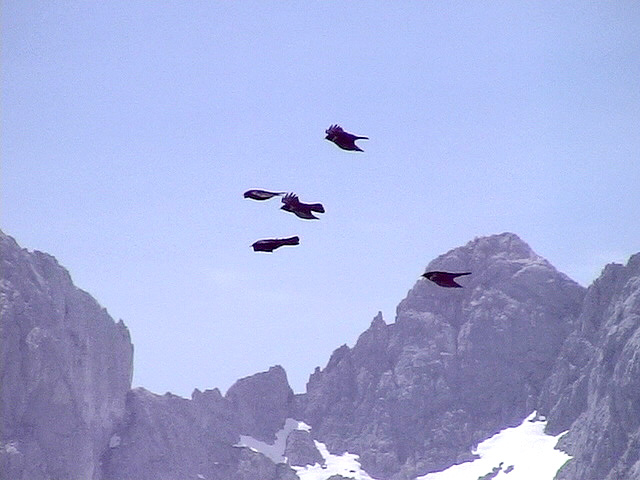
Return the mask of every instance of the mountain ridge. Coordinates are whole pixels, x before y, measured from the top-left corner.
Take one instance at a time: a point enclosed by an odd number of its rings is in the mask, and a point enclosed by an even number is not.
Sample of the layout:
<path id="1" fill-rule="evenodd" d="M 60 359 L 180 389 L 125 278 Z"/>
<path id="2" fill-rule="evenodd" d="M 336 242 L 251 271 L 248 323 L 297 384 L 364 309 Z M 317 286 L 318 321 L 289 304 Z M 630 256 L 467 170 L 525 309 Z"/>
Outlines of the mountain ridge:
<path id="1" fill-rule="evenodd" d="M 223 395 L 218 389 L 193 391 L 190 400 L 172 394 L 158 395 L 141 388 L 131 389 L 132 347 L 125 323 L 115 321 L 86 293 L 73 286 L 67 271 L 50 255 L 22 250 L 12 238 L 0 232 L 2 251 L 3 428 L 0 449 L 0 474 L 9 479 L 89 478 L 95 480 L 202 478 L 207 479 L 247 478 L 294 479 L 299 469 L 322 458 L 314 442 L 323 442 L 331 453 L 359 454 L 362 468 L 374 478 L 409 479 L 470 459 L 473 446 L 505 427 L 514 426 L 534 410 L 547 417 L 549 433 L 569 430 L 559 444 L 574 457 L 557 475 L 564 480 L 636 479 L 640 470 L 638 459 L 640 404 L 640 254 L 632 256 L 627 265 L 610 264 L 588 289 L 580 286 L 536 253 L 515 234 L 508 233 L 476 238 L 433 259 L 426 268 L 473 271 L 463 279 L 464 289 L 442 289 L 420 278 L 397 307 L 395 321 L 387 324 L 379 312 L 351 348 L 345 344 L 334 351 L 324 368 L 317 367 L 309 378 L 305 393 L 293 394 L 281 365 L 239 380 Z M 286 451 L 291 463 L 276 463 L 259 452 L 240 446 L 242 437 L 271 443 L 289 419 L 308 423 L 310 432 L 295 429 L 287 434 Z M 52 427 L 69 439 L 65 444 L 46 434 Z M 50 412 L 62 411 L 62 426 L 51 423 Z M 113 375 L 103 376 L 102 368 L 111 361 Z M 17 368 L 13 365 L 33 365 L 34 360 L 41 369 Z M 589 433 L 596 428 L 603 434 L 594 440 Z M 116 352 L 105 356 L 105 346 L 114 346 Z M 73 445 L 91 445 L 75 452 Z"/>

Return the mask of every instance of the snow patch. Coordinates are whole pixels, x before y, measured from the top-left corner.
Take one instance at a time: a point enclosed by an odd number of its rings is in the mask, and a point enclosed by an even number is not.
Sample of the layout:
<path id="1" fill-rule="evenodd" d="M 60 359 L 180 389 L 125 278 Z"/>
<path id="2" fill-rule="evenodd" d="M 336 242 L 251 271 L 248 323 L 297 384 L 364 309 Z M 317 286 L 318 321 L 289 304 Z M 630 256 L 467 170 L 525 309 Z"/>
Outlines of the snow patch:
<path id="1" fill-rule="evenodd" d="M 316 464 L 312 466 L 298 467 L 300 466 L 292 466 L 301 480 L 325 480 L 334 475 L 341 475 L 350 479 L 359 480 L 376 480 L 362 469 L 358 460 L 359 456 L 354 454 L 346 453 L 339 455 L 334 455 L 329 452 L 325 444 L 321 442 L 315 441 L 316 447 L 321 454 L 324 460 L 322 465 Z"/>
<path id="2" fill-rule="evenodd" d="M 347 453 L 336 455 L 331 454 L 324 443 L 313 441 L 323 458 L 323 463 L 310 466 L 292 466 L 301 480 L 325 480 L 334 475 L 338 474 L 354 480 L 376 480 L 362 469 L 358 459 L 358 455 Z M 256 452 L 262 453 L 276 463 L 286 463 L 287 459 L 284 455 L 286 446 L 286 439 L 293 430 L 301 430 L 310 432 L 311 427 L 305 423 L 290 418 L 285 421 L 284 427 L 276 433 L 276 440 L 271 444 L 266 443 L 249 436 L 241 436 L 240 441 L 235 447 L 246 447 Z"/>
<path id="3" fill-rule="evenodd" d="M 116 448 L 120 446 L 121 444 L 121 438 L 119 435 L 115 434 L 113 434 L 109 442 L 109 448 Z"/>
<path id="4" fill-rule="evenodd" d="M 488 439 L 480 443 L 473 452 L 481 458 L 472 461 L 453 466 L 443 471 L 432 473 L 419 477 L 415 480 L 462 480 L 475 479 L 491 473 L 496 475 L 490 478 L 497 480 L 553 480 L 558 470 L 572 457 L 561 451 L 554 448 L 557 442 L 566 432 L 553 436 L 543 433 L 547 421 L 534 421 L 537 412 L 533 412 L 518 426 L 505 429 Z"/>
<path id="5" fill-rule="evenodd" d="M 304 422 L 300 421 L 299 423 L 298 421 L 298 425 L 296 429 L 299 430 L 309 432 L 311 431 L 311 426 L 310 426 Z"/>
<path id="6" fill-rule="evenodd" d="M 28 346 L 30 350 L 34 350 L 38 348 L 45 338 L 46 339 L 48 336 L 48 331 L 37 326 L 30 330 L 25 339 L 25 342 Z"/>
<path id="7" fill-rule="evenodd" d="M 285 463 L 286 459 L 284 456 L 286 445 L 286 440 L 289 434 L 294 430 L 300 430 L 309 431 L 311 427 L 303 422 L 301 422 L 290 418 L 285 421 L 284 427 L 276 433 L 276 439 L 274 443 L 270 444 L 256 439 L 250 436 L 241 435 L 239 443 L 234 446 L 239 447 L 246 447 L 256 452 L 262 453 L 275 463 Z"/>
<path id="8" fill-rule="evenodd" d="M 15 455 L 20 454 L 20 451 L 18 450 L 16 442 L 10 442 L 4 445 L 4 449 L 5 453 L 11 455 Z"/>

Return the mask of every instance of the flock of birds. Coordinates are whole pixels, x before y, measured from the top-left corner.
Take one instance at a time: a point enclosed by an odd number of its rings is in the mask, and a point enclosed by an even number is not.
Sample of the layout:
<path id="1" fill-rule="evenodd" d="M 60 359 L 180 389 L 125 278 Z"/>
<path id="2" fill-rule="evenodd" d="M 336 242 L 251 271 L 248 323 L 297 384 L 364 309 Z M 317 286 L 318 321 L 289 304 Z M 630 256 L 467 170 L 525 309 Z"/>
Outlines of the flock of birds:
<path id="1" fill-rule="evenodd" d="M 244 198 L 260 201 L 268 200 L 277 196 L 281 197 L 282 204 L 281 209 L 291 213 L 304 220 L 316 220 L 320 218 L 314 214 L 326 212 L 322 203 L 303 203 L 295 193 L 276 192 L 258 189 L 252 189 L 244 192 Z M 364 152 L 356 143 L 356 140 L 368 140 L 368 137 L 355 135 L 344 131 L 339 125 L 335 124 L 327 128 L 325 139 L 332 142 L 342 150 Z M 252 244 L 253 250 L 257 252 L 271 252 L 283 246 L 292 246 L 299 245 L 299 236 L 293 236 L 286 238 L 271 238 L 258 240 Z M 468 275 L 472 272 L 457 273 L 440 271 L 428 271 L 421 276 L 442 287 L 453 288 L 463 287 L 455 281 L 457 277 Z"/>

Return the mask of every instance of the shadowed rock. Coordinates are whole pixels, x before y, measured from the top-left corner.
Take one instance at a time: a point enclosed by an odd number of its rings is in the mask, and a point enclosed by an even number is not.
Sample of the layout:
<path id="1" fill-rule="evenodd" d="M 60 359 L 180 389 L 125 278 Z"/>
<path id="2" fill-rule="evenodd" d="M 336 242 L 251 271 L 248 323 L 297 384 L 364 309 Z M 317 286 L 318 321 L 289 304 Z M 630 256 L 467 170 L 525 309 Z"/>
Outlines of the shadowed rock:
<path id="1" fill-rule="evenodd" d="M 319 464 L 323 464 L 324 460 L 317 448 L 310 433 L 302 430 L 293 430 L 287 438 L 286 444 L 285 455 L 287 458 L 287 463 L 292 466 L 303 466 Z"/>
<path id="2" fill-rule="evenodd" d="M 238 413 L 240 420 L 240 433 L 268 443 L 275 441 L 275 433 L 282 428 L 291 409 L 294 396 L 287 380 L 286 373 L 281 366 L 273 366 L 266 372 L 262 372 L 239 380 L 232 385 L 226 394 L 226 398 Z"/>

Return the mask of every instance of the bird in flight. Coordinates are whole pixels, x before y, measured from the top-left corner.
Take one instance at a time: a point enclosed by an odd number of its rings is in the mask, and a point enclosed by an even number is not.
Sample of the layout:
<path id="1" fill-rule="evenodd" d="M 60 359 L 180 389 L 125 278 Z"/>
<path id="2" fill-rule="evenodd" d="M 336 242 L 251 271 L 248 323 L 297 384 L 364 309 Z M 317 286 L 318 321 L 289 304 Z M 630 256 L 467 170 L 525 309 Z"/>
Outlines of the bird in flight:
<path id="1" fill-rule="evenodd" d="M 272 252 L 276 249 L 282 246 L 287 245 L 299 245 L 299 236 L 293 236 L 286 238 L 263 239 L 257 241 L 252 244 L 253 250 L 257 252 L 259 251 L 264 252 Z"/>
<path id="2" fill-rule="evenodd" d="M 325 132 L 327 134 L 325 139 L 335 143 L 340 149 L 351 151 L 358 151 L 363 152 L 363 150 L 355 144 L 355 141 L 361 139 L 369 139 L 365 136 L 357 136 L 344 131 L 339 125 L 335 124 L 330 126 Z"/>
<path id="3" fill-rule="evenodd" d="M 308 204 L 301 202 L 296 194 L 292 193 L 287 193 L 282 199 L 283 206 L 280 209 L 293 213 L 300 218 L 305 219 L 318 219 L 318 217 L 313 214 L 313 212 L 320 213 L 324 213 L 325 209 L 321 203 Z"/>
<path id="4" fill-rule="evenodd" d="M 247 191 L 243 193 L 244 198 L 248 198 L 261 201 L 263 200 L 267 200 L 276 196 L 280 196 L 285 194 L 287 192 L 274 192 L 263 190 L 257 189 L 253 189 Z"/>
<path id="5" fill-rule="evenodd" d="M 458 277 L 468 275 L 472 272 L 457 273 L 453 273 L 440 271 L 430 271 L 421 275 L 431 281 L 442 287 L 457 288 L 462 288 L 462 285 L 459 284 L 454 280 Z"/>

